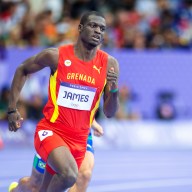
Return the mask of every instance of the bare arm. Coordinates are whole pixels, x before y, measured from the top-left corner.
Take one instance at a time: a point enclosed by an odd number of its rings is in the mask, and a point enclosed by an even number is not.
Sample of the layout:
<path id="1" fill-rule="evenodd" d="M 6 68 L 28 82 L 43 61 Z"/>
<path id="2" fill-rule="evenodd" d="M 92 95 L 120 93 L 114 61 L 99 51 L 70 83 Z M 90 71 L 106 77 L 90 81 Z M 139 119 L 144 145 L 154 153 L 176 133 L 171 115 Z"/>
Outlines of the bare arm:
<path id="1" fill-rule="evenodd" d="M 20 93 L 24 85 L 29 74 L 37 72 L 46 67 L 50 67 L 51 71 L 53 72 L 56 70 L 58 61 L 58 50 L 54 48 L 49 48 L 51 49 L 46 49 L 41 52 L 38 54 L 30 58 L 25 61 L 17 68 L 12 82 L 8 107 L 8 112 L 13 111 L 15 111 L 17 107 L 17 101 L 18 103 Z M 21 126 L 20 123 L 21 118 L 19 112 L 17 111 L 12 113 L 8 114 L 9 128 L 10 131 L 15 131 Z"/>
<path id="2" fill-rule="evenodd" d="M 109 55 L 108 61 L 107 78 L 107 83 L 104 90 L 104 106 L 103 110 L 105 115 L 109 118 L 114 116 L 117 110 L 118 106 L 118 85 L 119 69 L 119 65 L 117 61 L 117 60 L 110 56 Z"/>
<path id="3" fill-rule="evenodd" d="M 94 119 L 92 123 L 92 128 L 94 132 L 94 135 L 98 137 L 102 136 L 104 132 L 103 133 L 103 129 L 101 125 Z"/>

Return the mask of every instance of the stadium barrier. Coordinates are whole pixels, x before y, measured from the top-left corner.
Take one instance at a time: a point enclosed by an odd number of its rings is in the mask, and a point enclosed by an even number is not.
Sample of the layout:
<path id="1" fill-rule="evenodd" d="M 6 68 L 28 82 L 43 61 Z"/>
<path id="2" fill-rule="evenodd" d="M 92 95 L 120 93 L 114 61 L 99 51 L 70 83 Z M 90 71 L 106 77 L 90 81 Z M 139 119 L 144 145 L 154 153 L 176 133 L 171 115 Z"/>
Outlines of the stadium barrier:
<path id="1" fill-rule="evenodd" d="M 114 119 L 109 120 L 105 119 L 100 122 L 104 129 L 104 136 L 98 138 L 93 136 L 93 140 L 95 148 L 102 149 L 116 149 L 139 150 L 187 150 L 192 149 L 192 121 L 175 121 L 171 122 L 153 121 L 118 121 Z M 6 146 L 13 146 L 13 145 L 29 147 L 33 146 L 33 140 L 36 122 L 32 121 L 24 121 L 22 128 L 20 128 L 18 132 L 9 132 L 7 126 L 7 122 L 0 121 L 0 133 L 3 139 Z"/>

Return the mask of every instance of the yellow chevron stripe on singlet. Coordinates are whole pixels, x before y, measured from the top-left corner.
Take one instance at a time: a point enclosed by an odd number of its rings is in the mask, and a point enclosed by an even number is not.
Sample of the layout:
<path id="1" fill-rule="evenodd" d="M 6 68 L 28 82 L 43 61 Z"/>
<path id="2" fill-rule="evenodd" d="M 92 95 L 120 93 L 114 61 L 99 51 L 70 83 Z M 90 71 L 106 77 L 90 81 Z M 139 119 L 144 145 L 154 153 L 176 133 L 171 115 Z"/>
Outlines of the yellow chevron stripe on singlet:
<path id="1" fill-rule="evenodd" d="M 98 108 L 99 107 L 100 99 L 102 95 L 104 88 L 106 84 L 106 80 L 105 78 L 105 82 L 102 90 L 99 96 L 99 99 L 97 101 L 95 106 L 91 112 L 90 119 L 90 126 L 88 127 L 91 127 L 93 121 L 93 117 L 95 113 L 95 112 Z"/>
<path id="2" fill-rule="evenodd" d="M 55 75 L 51 75 L 50 78 L 50 87 L 49 85 L 50 89 L 50 92 L 52 100 L 54 107 L 54 111 L 50 120 L 53 124 L 54 123 L 58 117 L 59 113 L 57 102 L 56 93 L 56 83 L 57 71 L 53 74 Z"/>

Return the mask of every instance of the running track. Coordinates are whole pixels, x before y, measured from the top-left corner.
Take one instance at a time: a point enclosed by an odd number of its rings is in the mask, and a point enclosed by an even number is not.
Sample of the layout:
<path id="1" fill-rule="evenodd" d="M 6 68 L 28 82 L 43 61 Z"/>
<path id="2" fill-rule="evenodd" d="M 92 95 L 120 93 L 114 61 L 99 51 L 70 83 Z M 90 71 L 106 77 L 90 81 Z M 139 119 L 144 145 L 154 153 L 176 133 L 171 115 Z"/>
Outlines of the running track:
<path id="1" fill-rule="evenodd" d="M 122 151 L 116 150 L 113 151 L 109 150 L 102 150 L 96 149 L 95 155 L 96 163 L 91 183 L 87 192 L 192 192 L 192 151 L 132 151 L 126 150 Z M 30 174 L 34 152 L 33 148 L 20 148 L 16 147 L 7 148 L 0 151 L 0 192 L 7 192 L 8 185 L 13 181 L 17 181 L 22 176 Z"/>

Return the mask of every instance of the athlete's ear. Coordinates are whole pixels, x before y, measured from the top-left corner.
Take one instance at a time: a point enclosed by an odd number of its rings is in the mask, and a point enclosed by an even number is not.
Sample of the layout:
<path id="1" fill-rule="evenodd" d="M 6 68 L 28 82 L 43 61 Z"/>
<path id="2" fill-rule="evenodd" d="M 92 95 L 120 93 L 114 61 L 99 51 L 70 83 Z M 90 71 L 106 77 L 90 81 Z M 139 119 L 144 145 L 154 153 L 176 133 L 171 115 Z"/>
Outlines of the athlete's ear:
<path id="1" fill-rule="evenodd" d="M 79 32 L 81 32 L 83 28 L 83 25 L 81 24 L 79 24 L 78 28 Z"/>

